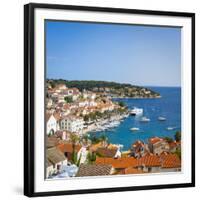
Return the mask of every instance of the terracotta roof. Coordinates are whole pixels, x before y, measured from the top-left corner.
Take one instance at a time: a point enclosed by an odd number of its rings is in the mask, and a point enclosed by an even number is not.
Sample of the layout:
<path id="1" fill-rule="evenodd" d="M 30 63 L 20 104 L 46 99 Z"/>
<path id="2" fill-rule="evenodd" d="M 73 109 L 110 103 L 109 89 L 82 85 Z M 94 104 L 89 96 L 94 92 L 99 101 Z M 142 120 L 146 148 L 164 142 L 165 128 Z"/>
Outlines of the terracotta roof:
<path id="1" fill-rule="evenodd" d="M 149 141 L 151 144 L 154 144 L 158 142 L 163 141 L 163 139 L 158 137 L 153 137 L 155 138 L 150 138 Z"/>
<path id="2" fill-rule="evenodd" d="M 66 159 L 63 153 L 55 147 L 47 149 L 46 150 L 46 157 L 51 163 L 55 164 L 60 162 L 66 160 Z"/>
<path id="3" fill-rule="evenodd" d="M 138 147 L 143 147 L 144 145 L 144 143 L 142 141 L 138 140 L 136 142 L 131 145 L 135 148 Z"/>
<path id="4" fill-rule="evenodd" d="M 93 164 L 87 165 L 89 164 L 85 165 L 87 164 L 81 164 L 78 171 L 76 175 L 76 177 L 87 176 L 94 176 L 109 175 L 111 171 L 112 167 L 111 165 L 99 165 Z"/>
<path id="5" fill-rule="evenodd" d="M 113 166 L 115 168 L 122 168 L 135 167 L 139 164 L 138 163 L 137 159 L 136 159 L 132 157 L 113 158 L 109 158 L 97 157 L 96 162 L 96 164 L 109 164 Z"/>
<path id="6" fill-rule="evenodd" d="M 170 148 L 171 148 L 175 147 L 180 146 L 180 142 L 172 141 L 174 142 L 170 142 L 169 144 Z"/>
<path id="7" fill-rule="evenodd" d="M 136 141 L 133 145 L 132 143 L 132 147 L 135 153 L 139 153 L 143 147 L 144 150 L 144 143 L 141 141 L 140 140 Z"/>
<path id="8" fill-rule="evenodd" d="M 53 114 L 53 117 L 57 120 L 55 121 L 59 121 L 61 119 L 60 114 L 61 113 L 56 112 L 52 113 L 54 114 L 46 113 L 46 122 L 48 122 L 48 121 Z"/>
<path id="9" fill-rule="evenodd" d="M 64 104 L 63 108 L 66 109 L 70 109 L 70 105 L 66 104 Z"/>
<path id="10" fill-rule="evenodd" d="M 162 168 L 180 168 L 181 166 L 181 161 L 179 157 L 175 154 L 162 154 L 161 156 L 162 164 Z"/>
<path id="11" fill-rule="evenodd" d="M 100 147 L 102 148 L 99 148 L 95 151 L 103 157 L 109 157 L 113 158 L 115 155 L 117 151 L 117 148 L 113 149 L 115 148 L 111 149 L 106 148 Z"/>
<path id="12" fill-rule="evenodd" d="M 96 151 L 98 148 L 102 147 L 102 143 L 100 142 L 96 144 L 92 144 L 90 147 L 91 152 L 92 151 Z"/>
<path id="13" fill-rule="evenodd" d="M 59 144 L 57 147 L 58 149 L 64 153 L 66 152 L 71 153 L 73 152 L 73 147 L 72 143 L 61 143 L 63 144 Z M 75 146 L 75 151 L 77 152 L 81 149 L 81 145 L 77 144 Z"/>
<path id="14" fill-rule="evenodd" d="M 142 165 L 149 167 L 157 166 L 161 166 L 161 162 L 159 156 L 150 154 L 151 155 L 147 154 L 146 155 L 138 159 L 138 165 L 140 166 L 144 166 Z"/>
<path id="15" fill-rule="evenodd" d="M 59 138 L 56 138 L 58 137 L 54 135 L 52 136 L 48 136 L 50 137 L 46 136 L 46 148 L 50 148 L 55 146 L 59 144 Z"/>

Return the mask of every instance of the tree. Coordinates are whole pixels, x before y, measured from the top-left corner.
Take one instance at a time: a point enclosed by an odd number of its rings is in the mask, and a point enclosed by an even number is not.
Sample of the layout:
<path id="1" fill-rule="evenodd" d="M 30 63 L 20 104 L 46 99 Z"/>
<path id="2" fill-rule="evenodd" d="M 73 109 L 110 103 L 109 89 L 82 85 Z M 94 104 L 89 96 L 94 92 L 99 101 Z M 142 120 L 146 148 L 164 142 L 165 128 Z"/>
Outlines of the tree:
<path id="1" fill-rule="evenodd" d="M 87 146 L 89 144 L 90 140 L 89 139 L 89 135 L 88 134 L 84 134 L 81 138 L 81 140 L 82 144 Z"/>
<path id="2" fill-rule="evenodd" d="M 70 96 L 65 96 L 64 99 L 66 102 L 67 103 L 72 103 L 73 101 L 72 97 Z"/>
<path id="3" fill-rule="evenodd" d="M 75 150 L 75 146 L 79 139 L 79 137 L 75 134 L 71 134 L 70 137 L 70 139 L 72 143 L 72 159 L 73 163 L 76 163 L 77 161 L 77 154 Z"/>
<path id="4" fill-rule="evenodd" d="M 55 82 L 51 81 L 53 82 L 50 82 L 50 86 L 53 88 L 55 88 L 56 85 Z"/>
<path id="5" fill-rule="evenodd" d="M 84 120 L 85 122 L 89 121 L 89 116 L 87 115 L 84 116 Z"/>
<path id="6" fill-rule="evenodd" d="M 95 136 L 92 136 L 90 139 L 92 143 L 92 144 L 96 144 L 100 142 L 100 139 Z"/>
<path id="7" fill-rule="evenodd" d="M 93 152 L 89 152 L 87 155 L 87 163 L 90 164 L 91 164 L 96 161 L 96 154 Z"/>
<path id="8" fill-rule="evenodd" d="M 126 106 L 124 102 L 121 101 L 118 103 L 120 107 L 125 107 Z"/>
<path id="9" fill-rule="evenodd" d="M 175 134 L 175 139 L 176 141 L 180 141 L 181 139 L 181 132 L 179 131 L 178 130 Z"/>
<path id="10" fill-rule="evenodd" d="M 173 139 L 169 137 L 164 137 L 165 140 L 169 143 L 173 142 Z"/>
<path id="11" fill-rule="evenodd" d="M 77 164 L 77 154 L 74 150 L 72 153 L 72 157 L 71 160 L 72 158 L 72 163 Z"/>
<path id="12" fill-rule="evenodd" d="M 103 145 L 104 146 L 106 146 L 107 141 L 108 143 L 108 139 L 105 135 L 101 135 L 100 138 L 99 138 Z"/>
<path id="13" fill-rule="evenodd" d="M 181 149 L 179 147 L 175 152 L 175 153 L 181 160 Z"/>

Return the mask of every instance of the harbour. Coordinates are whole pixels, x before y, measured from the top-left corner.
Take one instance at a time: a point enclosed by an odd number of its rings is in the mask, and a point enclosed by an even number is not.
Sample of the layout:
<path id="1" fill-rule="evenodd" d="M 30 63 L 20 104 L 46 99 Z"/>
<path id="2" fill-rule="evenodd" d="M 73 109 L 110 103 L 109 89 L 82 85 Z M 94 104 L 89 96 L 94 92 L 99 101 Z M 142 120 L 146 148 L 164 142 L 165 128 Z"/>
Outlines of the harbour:
<path id="1" fill-rule="evenodd" d="M 123 145 L 123 150 L 128 150 L 135 141 L 139 140 L 147 142 L 149 138 L 154 137 L 169 137 L 174 138 L 175 132 L 177 131 L 181 131 L 181 89 L 178 87 L 153 87 L 153 89 L 161 94 L 162 98 L 149 99 L 143 98 L 138 99 L 130 98 L 117 98 L 112 100 L 117 101 L 123 101 L 127 106 L 129 110 L 129 115 L 125 117 L 121 117 L 121 119 L 117 119 L 109 123 L 107 120 L 106 123 L 99 124 L 99 128 L 90 132 L 89 131 L 89 135 L 95 135 L 98 137 L 104 135 L 108 138 L 109 142 L 114 144 L 119 143 Z M 138 115 L 131 115 L 130 112 L 132 109 L 137 108 L 143 109 L 143 112 Z M 134 131 L 130 130 L 134 128 Z"/>

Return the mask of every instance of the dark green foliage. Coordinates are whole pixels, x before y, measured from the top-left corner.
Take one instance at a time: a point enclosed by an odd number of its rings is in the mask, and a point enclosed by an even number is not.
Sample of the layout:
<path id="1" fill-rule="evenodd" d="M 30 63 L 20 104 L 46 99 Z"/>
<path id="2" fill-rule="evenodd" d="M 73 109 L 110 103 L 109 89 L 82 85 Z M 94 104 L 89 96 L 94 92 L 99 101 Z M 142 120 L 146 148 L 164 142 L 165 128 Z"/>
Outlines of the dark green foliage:
<path id="1" fill-rule="evenodd" d="M 95 162 L 96 160 L 96 154 L 93 152 L 89 152 L 87 155 L 87 160 L 88 164 L 91 164 Z"/>
<path id="2" fill-rule="evenodd" d="M 84 121 L 87 121 L 85 122 L 89 121 L 89 115 L 85 115 L 84 117 Z"/>
<path id="3" fill-rule="evenodd" d="M 179 147 L 175 152 L 175 153 L 181 160 L 181 149 Z"/>
<path id="4" fill-rule="evenodd" d="M 119 104 L 120 107 L 125 107 L 126 105 L 124 102 L 120 101 Z"/>
<path id="5" fill-rule="evenodd" d="M 77 164 L 77 154 L 74 150 L 72 153 L 72 162 L 73 164 Z"/>
<path id="6" fill-rule="evenodd" d="M 169 137 L 164 137 L 165 140 L 169 143 L 173 142 L 173 139 Z"/>
<path id="7" fill-rule="evenodd" d="M 65 103 L 72 103 L 73 101 L 72 97 L 71 96 L 67 96 L 65 98 L 64 96 L 64 100 L 67 102 Z"/>
<path id="8" fill-rule="evenodd" d="M 178 130 L 175 134 L 175 139 L 176 141 L 180 141 L 181 139 L 181 132 L 179 131 Z"/>
<path id="9" fill-rule="evenodd" d="M 105 114 L 98 111 L 94 112 L 92 112 L 84 116 L 84 121 L 86 121 L 86 122 L 90 120 L 93 121 L 97 119 L 101 118 L 105 116 Z"/>
<path id="10" fill-rule="evenodd" d="M 90 139 L 92 143 L 92 144 L 96 144 L 100 142 L 100 139 L 93 135 L 93 136 L 90 137 Z"/>
<path id="11" fill-rule="evenodd" d="M 81 91 L 85 90 L 84 89 L 97 92 L 100 91 L 102 92 L 110 90 L 109 91 L 109 93 L 114 94 L 119 96 L 134 97 L 139 96 L 152 97 L 156 96 L 155 97 L 159 95 L 158 93 L 151 90 L 151 89 L 137 86 L 129 84 L 104 81 L 86 80 L 79 81 L 77 80 L 70 81 L 61 79 L 51 79 L 46 81 L 48 82 L 46 83 L 50 83 L 54 88 L 56 84 L 65 84 L 68 88 L 74 87 L 78 88 Z M 150 94 L 146 94 L 145 95 L 144 90 L 150 91 Z"/>

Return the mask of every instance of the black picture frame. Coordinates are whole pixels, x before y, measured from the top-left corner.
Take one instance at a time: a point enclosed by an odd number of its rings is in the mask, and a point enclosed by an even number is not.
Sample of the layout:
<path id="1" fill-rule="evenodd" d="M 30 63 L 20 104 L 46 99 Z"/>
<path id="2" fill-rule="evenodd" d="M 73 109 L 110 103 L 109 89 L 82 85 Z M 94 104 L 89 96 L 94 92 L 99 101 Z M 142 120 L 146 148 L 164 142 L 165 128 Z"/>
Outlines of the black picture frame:
<path id="1" fill-rule="evenodd" d="M 116 8 L 95 7 L 79 6 L 67 5 L 45 4 L 41 4 L 31 3 L 24 6 L 24 195 L 31 197 L 41 196 L 64 195 L 80 194 L 89 193 L 112 192 L 127 191 L 142 190 L 157 189 L 170 188 L 174 188 L 195 187 L 195 13 L 159 11 L 145 10 L 128 9 Z M 137 14 L 150 15 L 169 16 L 173 16 L 190 17 L 192 21 L 192 31 L 191 29 L 192 37 L 192 53 L 191 51 L 192 59 L 192 89 L 191 87 L 192 95 L 192 109 L 191 107 L 192 115 L 192 148 L 191 150 L 192 154 L 191 167 L 192 179 L 191 183 L 172 184 L 166 185 L 152 185 L 128 187 L 106 188 L 95 189 L 77 190 L 68 191 L 40 192 L 35 192 L 34 179 L 35 174 L 34 171 L 34 165 L 35 161 L 34 148 L 34 105 L 35 100 L 34 89 L 35 78 L 34 73 L 34 18 L 35 20 L 34 11 L 37 8 L 53 9 L 62 10 L 70 10 L 89 11 L 93 11 L 115 13 L 122 13 Z"/>

